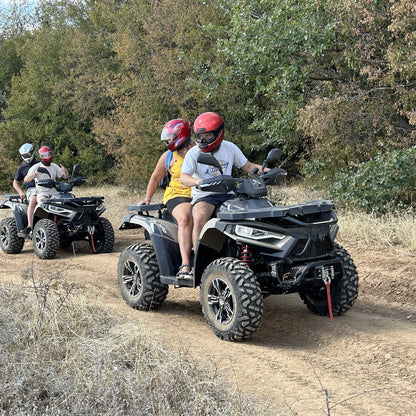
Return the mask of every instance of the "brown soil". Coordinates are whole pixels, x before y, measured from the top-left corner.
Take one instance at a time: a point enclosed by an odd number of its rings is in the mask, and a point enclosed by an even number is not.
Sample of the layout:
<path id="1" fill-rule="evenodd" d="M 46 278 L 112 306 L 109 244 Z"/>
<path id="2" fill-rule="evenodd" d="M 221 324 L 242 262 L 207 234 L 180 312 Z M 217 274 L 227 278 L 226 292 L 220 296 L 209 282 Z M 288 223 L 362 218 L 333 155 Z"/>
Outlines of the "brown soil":
<path id="1" fill-rule="evenodd" d="M 141 238 L 141 232 L 116 231 L 116 245 L 113 254 L 92 255 L 85 243 L 77 243 L 74 250 L 59 251 L 56 259 L 43 261 L 34 256 L 30 241 L 26 241 L 22 254 L 6 255 L 0 251 L 0 281 L 18 283 L 23 270 L 30 267 L 43 272 L 63 272 L 68 280 L 81 284 L 87 297 L 98 299 L 130 320 L 138 320 L 168 346 L 175 345 L 185 349 L 205 366 L 215 366 L 222 375 L 229 378 L 241 392 L 254 394 L 267 401 L 283 415 L 313 416 L 318 415 L 416 415 L 416 283 L 415 276 L 416 256 L 398 251 L 379 251 L 348 249 L 354 260 L 360 276 L 360 291 L 358 299 L 352 310 L 331 322 L 329 318 L 316 316 L 309 312 L 297 295 L 285 295 L 269 297 L 264 302 L 264 316 L 262 324 L 256 335 L 241 343 L 224 342 L 215 336 L 206 323 L 201 312 L 198 289 L 171 289 L 163 306 L 155 312 L 144 312 L 133 310 L 123 302 L 117 288 L 116 270 L 119 254 L 123 248 Z"/>

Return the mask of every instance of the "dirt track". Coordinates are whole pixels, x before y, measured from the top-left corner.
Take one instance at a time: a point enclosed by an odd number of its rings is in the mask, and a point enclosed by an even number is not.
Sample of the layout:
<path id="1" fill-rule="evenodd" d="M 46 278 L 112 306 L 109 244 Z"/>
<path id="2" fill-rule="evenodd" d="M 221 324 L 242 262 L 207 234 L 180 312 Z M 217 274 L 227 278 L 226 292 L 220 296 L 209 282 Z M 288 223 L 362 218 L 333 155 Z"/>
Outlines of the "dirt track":
<path id="1" fill-rule="evenodd" d="M 41 261 L 35 257 L 29 240 L 20 255 L 6 255 L 0 251 L 0 278 L 2 282 L 19 282 L 21 273 L 27 266 L 47 272 L 64 271 L 67 278 L 84 286 L 86 296 L 102 301 L 130 319 L 139 320 L 167 345 L 179 345 L 189 351 L 192 356 L 207 366 L 215 366 L 219 372 L 236 384 L 241 391 L 254 394 L 268 401 L 285 415 L 313 416 L 318 415 L 416 415 L 416 286 L 415 275 L 416 257 L 412 254 L 397 252 L 386 253 L 348 249 L 357 266 L 360 277 L 360 295 L 352 310 L 333 321 L 310 314 L 297 295 L 276 296 L 265 299 L 263 322 L 257 334 L 245 342 L 233 343 L 222 341 L 213 334 L 205 322 L 200 309 L 198 289 L 170 289 L 167 299 L 162 308 L 155 312 L 142 312 L 131 309 L 120 298 L 116 280 L 116 268 L 119 254 L 124 247 L 138 240 L 137 233 L 116 231 L 116 244 L 114 253 L 94 256 L 85 245 L 78 242 L 74 252 L 60 250 L 56 259 Z M 329 395 L 330 406 L 338 405 L 327 412 L 325 389 Z"/>

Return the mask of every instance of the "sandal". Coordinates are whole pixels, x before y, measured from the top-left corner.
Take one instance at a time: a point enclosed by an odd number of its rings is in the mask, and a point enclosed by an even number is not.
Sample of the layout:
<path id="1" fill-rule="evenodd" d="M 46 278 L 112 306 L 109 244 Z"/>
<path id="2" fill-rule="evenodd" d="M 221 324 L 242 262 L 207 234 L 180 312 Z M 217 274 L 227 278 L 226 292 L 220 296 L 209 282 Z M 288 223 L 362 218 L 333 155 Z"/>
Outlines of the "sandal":
<path id="1" fill-rule="evenodd" d="M 176 276 L 180 279 L 192 279 L 193 277 L 193 275 L 190 264 L 182 264 L 180 267 L 178 272 Z M 183 268 L 187 267 L 188 267 L 190 271 L 183 271 Z"/>

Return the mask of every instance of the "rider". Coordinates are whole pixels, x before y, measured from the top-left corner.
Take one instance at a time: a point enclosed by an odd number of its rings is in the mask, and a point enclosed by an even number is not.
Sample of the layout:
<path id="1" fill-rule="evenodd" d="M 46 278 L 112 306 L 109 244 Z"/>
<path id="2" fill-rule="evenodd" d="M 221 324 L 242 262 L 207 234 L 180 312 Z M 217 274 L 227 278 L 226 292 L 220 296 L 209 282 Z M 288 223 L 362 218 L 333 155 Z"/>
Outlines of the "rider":
<path id="1" fill-rule="evenodd" d="M 25 183 L 35 180 L 36 188 L 36 194 L 37 198 L 35 202 L 39 203 L 44 199 L 58 193 L 55 187 L 51 188 L 44 187 L 39 185 L 38 181 L 44 179 L 68 178 L 69 175 L 67 170 L 61 165 L 59 166 L 52 162 L 53 158 L 52 150 L 49 146 L 44 146 L 39 149 L 40 162 L 34 165 L 29 169 L 28 173 L 24 179 Z M 33 215 L 36 203 L 32 208 L 29 204 L 27 216 L 28 214 L 28 226 L 27 230 L 29 234 L 33 227 Z M 40 166 L 44 168 L 50 173 L 48 174 L 37 171 Z"/>
<path id="2" fill-rule="evenodd" d="M 14 177 L 13 184 L 14 189 L 17 191 L 22 201 L 26 199 L 30 206 L 35 207 L 36 203 L 36 189 L 34 180 L 30 182 L 24 184 L 26 191 L 26 193 L 19 184 L 23 181 L 29 170 L 33 165 L 39 162 L 35 159 L 35 155 L 34 146 L 29 143 L 24 143 L 19 149 L 19 153 L 21 157 L 24 161 L 18 168 Z M 26 232 L 26 230 L 20 230 L 20 232 Z"/>
<path id="3" fill-rule="evenodd" d="M 217 113 L 211 112 L 207 112 L 198 116 L 195 121 L 193 127 L 197 145 L 189 151 L 185 157 L 180 177 L 182 184 L 186 186 L 192 187 L 192 212 L 194 225 L 192 235 L 194 249 L 196 248 L 199 235 L 204 225 L 212 216 L 216 208 L 234 195 L 233 193 L 223 194 L 200 190 L 195 187 L 200 181 L 220 175 L 220 171 L 215 167 L 198 163 L 197 158 L 200 153 L 210 153 L 217 159 L 221 166 L 224 175 L 231 175 L 233 166 L 249 173 L 253 173 L 253 169 L 257 168 L 260 173 L 262 166 L 248 161 L 240 149 L 233 143 L 224 140 L 224 123 L 221 117 Z"/>
<path id="4" fill-rule="evenodd" d="M 178 224 L 178 239 L 182 261 L 177 276 L 182 279 L 187 279 L 192 278 L 190 259 L 192 247 L 192 230 L 191 199 L 191 189 L 182 185 L 179 178 L 184 158 L 187 153 L 193 146 L 191 139 L 191 129 L 189 121 L 181 119 L 173 119 L 166 123 L 161 134 L 161 140 L 166 142 L 168 149 L 161 156 L 149 180 L 145 198 L 138 204 L 143 205 L 149 205 L 160 181 L 166 173 L 166 160 L 171 154 L 171 159 L 169 165 L 169 172 L 171 176 L 169 184 L 164 193 L 163 202 L 176 220 Z"/>

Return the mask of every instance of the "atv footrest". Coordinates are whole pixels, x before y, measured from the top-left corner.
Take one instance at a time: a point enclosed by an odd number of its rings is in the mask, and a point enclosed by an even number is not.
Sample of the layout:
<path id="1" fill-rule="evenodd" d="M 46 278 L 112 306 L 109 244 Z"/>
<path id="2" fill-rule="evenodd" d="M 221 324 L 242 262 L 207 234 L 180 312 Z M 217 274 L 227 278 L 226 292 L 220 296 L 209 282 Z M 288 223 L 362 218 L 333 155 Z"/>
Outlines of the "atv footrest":
<path id="1" fill-rule="evenodd" d="M 181 279 L 176 276 L 160 276 L 160 280 L 162 284 L 164 284 L 173 285 L 177 287 L 194 287 L 194 283 L 193 279 Z"/>

